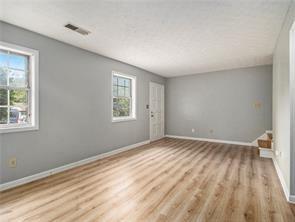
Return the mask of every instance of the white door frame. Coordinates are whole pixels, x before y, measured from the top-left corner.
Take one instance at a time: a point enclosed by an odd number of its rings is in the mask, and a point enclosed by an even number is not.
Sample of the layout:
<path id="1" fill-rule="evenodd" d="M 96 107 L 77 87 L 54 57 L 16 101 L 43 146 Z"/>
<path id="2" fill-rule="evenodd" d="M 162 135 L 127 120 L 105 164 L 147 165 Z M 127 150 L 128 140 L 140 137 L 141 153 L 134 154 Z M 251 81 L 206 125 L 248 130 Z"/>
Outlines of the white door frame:
<path id="1" fill-rule="evenodd" d="M 149 128 L 150 140 L 151 142 L 155 140 L 156 140 L 161 138 L 154 139 L 152 137 L 152 127 L 151 114 L 152 116 L 151 109 L 151 85 L 154 84 L 160 85 L 163 89 L 163 95 L 164 93 L 163 97 L 162 104 L 161 104 L 163 108 L 163 121 L 162 119 L 163 127 L 163 134 L 161 136 L 162 139 L 164 137 L 165 133 L 165 86 L 162 84 L 151 81 L 150 80 L 149 87 Z"/>
<path id="2" fill-rule="evenodd" d="M 290 48 L 290 75 L 289 79 L 290 83 L 289 82 L 290 90 L 290 155 L 290 168 L 291 166 L 290 173 L 291 173 L 290 178 L 290 187 L 291 195 L 295 195 L 295 22 L 293 22 L 293 24 L 290 30 L 290 36 L 289 40 Z"/>

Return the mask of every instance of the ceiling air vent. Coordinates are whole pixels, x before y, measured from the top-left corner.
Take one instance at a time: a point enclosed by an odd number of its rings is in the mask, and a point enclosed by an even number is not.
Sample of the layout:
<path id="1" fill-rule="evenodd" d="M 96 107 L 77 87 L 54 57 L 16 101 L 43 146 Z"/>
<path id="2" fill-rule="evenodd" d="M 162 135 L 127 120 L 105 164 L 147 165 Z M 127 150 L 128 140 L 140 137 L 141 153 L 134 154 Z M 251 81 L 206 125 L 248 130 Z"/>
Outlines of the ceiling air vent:
<path id="1" fill-rule="evenodd" d="M 69 23 L 70 24 L 65 25 L 65 27 L 79 33 L 79 34 L 86 35 L 90 34 L 90 31 L 84 30 L 86 29 L 81 28 Z"/>

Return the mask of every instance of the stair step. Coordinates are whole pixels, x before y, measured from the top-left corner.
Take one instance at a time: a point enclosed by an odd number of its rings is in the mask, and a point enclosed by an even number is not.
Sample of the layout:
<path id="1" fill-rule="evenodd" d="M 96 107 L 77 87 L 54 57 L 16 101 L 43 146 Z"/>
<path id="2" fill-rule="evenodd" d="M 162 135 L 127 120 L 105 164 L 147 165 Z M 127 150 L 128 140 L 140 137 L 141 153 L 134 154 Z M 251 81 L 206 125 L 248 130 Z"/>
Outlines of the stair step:
<path id="1" fill-rule="evenodd" d="M 273 158 L 273 150 L 268 148 L 259 148 L 259 156 L 263 158 Z"/>
<path id="2" fill-rule="evenodd" d="M 269 139 L 266 140 L 262 139 L 258 139 L 258 146 L 262 148 L 266 148 L 271 149 L 271 142 L 273 142 Z"/>

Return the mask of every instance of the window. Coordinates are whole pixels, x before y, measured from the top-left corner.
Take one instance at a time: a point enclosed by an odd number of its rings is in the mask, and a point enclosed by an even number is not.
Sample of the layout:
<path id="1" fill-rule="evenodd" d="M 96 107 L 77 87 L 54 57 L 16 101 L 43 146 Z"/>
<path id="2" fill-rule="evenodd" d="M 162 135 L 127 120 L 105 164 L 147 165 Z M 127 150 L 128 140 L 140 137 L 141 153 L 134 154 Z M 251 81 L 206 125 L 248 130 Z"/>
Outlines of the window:
<path id="1" fill-rule="evenodd" d="M 0 132 L 2 133 L 38 129 L 38 96 L 37 92 L 38 88 L 37 82 L 38 68 L 38 51 L 33 50 L 3 42 L 0 42 Z"/>
<path id="2" fill-rule="evenodd" d="M 132 120 L 136 119 L 136 115 L 135 110 L 136 110 L 135 99 L 136 81 L 136 77 L 115 72 L 113 72 L 112 77 L 112 118 L 113 122 L 121 121 Z"/>

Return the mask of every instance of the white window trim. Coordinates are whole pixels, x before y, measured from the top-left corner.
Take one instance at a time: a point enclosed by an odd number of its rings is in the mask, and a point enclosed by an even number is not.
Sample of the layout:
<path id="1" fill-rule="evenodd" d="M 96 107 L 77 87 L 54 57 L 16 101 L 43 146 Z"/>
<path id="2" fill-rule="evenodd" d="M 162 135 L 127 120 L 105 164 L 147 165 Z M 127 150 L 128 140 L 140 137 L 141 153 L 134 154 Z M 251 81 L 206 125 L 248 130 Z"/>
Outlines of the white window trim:
<path id="1" fill-rule="evenodd" d="M 30 60 L 30 70 L 31 72 L 29 77 L 30 79 L 30 85 L 31 89 L 30 102 L 31 122 L 27 124 L 15 124 L 0 126 L 0 133 L 23 132 L 21 131 L 38 130 L 39 128 L 39 51 L 31 49 L 17 45 L 0 41 L 0 49 L 8 50 L 11 51 L 23 54 L 28 55 Z"/>
<path id="2" fill-rule="evenodd" d="M 136 76 L 130 75 L 115 71 L 112 71 L 111 80 L 111 120 L 113 123 L 120 122 L 128 121 L 132 121 L 136 120 L 136 109 L 137 111 L 136 104 Z M 127 117 L 113 117 L 113 77 L 114 75 L 123 77 L 131 79 L 132 101 L 132 115 Z"/>

